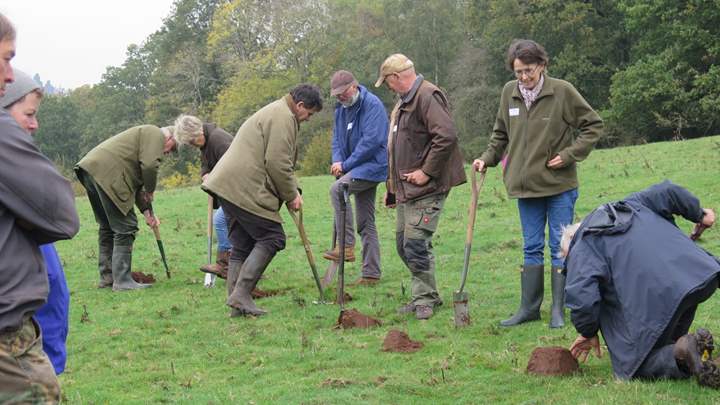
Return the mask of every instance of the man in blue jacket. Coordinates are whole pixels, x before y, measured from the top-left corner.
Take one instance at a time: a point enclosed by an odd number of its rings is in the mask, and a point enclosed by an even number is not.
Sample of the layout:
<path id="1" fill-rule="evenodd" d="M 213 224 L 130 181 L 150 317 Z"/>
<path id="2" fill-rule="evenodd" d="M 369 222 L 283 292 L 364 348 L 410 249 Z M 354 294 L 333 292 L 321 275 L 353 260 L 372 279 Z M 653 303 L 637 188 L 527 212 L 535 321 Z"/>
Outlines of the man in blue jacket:
<path id="1" fill-rule="evenodd" d="M 600 348 L 597 332 L 601 331 L 610 353 L 614 374 L 621 379 L 681 379 L 695 376 L 701 384 L 720 388 L 720 374 L 709 360 L 714 347 L 711 333 L 703 328 L 692 334 L 688 333 L 698 305 L 706 300 L 717 290 L 720 264 L 716 258 L 697 245 L 676 226 L 673 215 L 679 215 L 690 221 L 709 227 L 715 222 L 715 212 L 701 208 L 699 200 L 684 188 L 667 181 L 633 194 L 620 201 L 603 205 L 595 210 L 579 224 L 572 225 L 565 230 L 561 242 L 561 249 L 567 256 L 566 306 L 571 310 L 571 320 L 580 335 L 570 348 L 573 355 L 585 359 L 592 348 L 599 357 Z"/>
<path id="2" fill-rule="evenodd" d="M 331 201 L 335 212 L 335 225 L 338 238 L 345 237 L 345 261 L 355 261 L 354 250 L 355 241 L 352 214 L 352 206 L 348 204 L 346 214 L 346 229 L 340 229 L 340 212 L 341 184 L 349 184 L 348 192 L 355 196 L 355 203 L 357 230 L 362 240 L 362 277 L 355 282 L 356 285 L 375 285 L 381 278 L 379 241 L 375 224 L 375 202 L 377 185 L 387 179 L 387 145 L 388 123 L 387 113 L 381 101 L 363 86 L 359 85 L 351 72 L 340 69 L 331 77 L 331 95 L 336 97 L 338 101 L 335 111 L 332 145 L 332 159 L 331 174 L 337 178 L 330 190 Z M 323 257 L 329 260 L 340 261 L 339 242 L 335 249 L 325 252 Z"/>

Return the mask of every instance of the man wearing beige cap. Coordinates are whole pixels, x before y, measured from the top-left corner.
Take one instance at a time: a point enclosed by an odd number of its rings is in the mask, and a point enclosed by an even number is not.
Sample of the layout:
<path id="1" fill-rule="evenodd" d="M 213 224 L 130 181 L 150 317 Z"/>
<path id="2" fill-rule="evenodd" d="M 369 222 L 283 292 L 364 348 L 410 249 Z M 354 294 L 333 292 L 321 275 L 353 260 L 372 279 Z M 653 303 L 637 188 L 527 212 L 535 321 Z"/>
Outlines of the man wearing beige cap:
<path id="1" fill-rule="evenodd" d="M 330 197 L 335 213 L 336 236 L 345 238 L 345 261 L 354 261 L 354 247 L 355 241 L 352 214 L 352 206 L 348 204 L 346 212 L 345 229 L 340 229 L 341 184 L 348 184 L 348 192 L 355 196 L 355 202 L 357 231 L 362 240 L 362 276 L 353 284 L 358 285 L 375 285 L 381 277 L 379 244 L 375 221 L 375 200 L 377 184 L 387 179 L 387 144 L 388 122 L 387 113 L 382 102 L 364 87 L 359 84 L 351 72 L 340 69 L 331 78 L 331 95 L 337 98 L 338 102 L 335 109 L 332 145 L 332 160 L 331 173 L 337 179 L 330 188 Z M 324 253 L 323 257 L 329 260 L 340 261 L 339 242 L 335 248 Z"/>
<path id="2" fill-rule="evenodd" d="M 435 282 L 435 265 L 432 250 L 432 237 L 437 227 L 442 208 L 451 188 L 466 181 L 462 156 L 459 148 L 455 126 L 449 112 L 449 105 L 445 95 L 439 88 L 416 73 L 413 62 L 403 54 L 393 54 L 384 61 L 380 68 L 380 75 L 374 86 L 378 87 L 385 83 L 390 90 L 398 94 L 399 98 L 391 114 L 388 147 L 389 162 L 388 191 L 385 197 L 386 205 L 393 208 L 397 202 L 396 245 L 398 253 L 412 274 L 411 287 L 412 300 L 399 309 L 399 313 L 414 313 L 417 319 L 429 319 L 433 314 L 433 308 L 442 304 Z"/>

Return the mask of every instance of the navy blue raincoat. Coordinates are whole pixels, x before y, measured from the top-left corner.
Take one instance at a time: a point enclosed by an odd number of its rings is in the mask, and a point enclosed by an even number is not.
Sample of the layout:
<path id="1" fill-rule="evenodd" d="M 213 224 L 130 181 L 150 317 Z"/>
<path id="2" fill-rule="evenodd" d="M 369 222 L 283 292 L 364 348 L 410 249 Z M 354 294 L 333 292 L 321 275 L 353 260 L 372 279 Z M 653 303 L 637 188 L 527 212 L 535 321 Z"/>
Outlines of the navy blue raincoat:
<path id="1" fill-rule="evenodd" d="M 571 310 L 571 319 L 577 331 L 585 337 L 591 337 L 601 331 L 610 353 L 613 370 L 616 376 L 623 379 L 632 378 L 670 321 L 683 298 L 720 273 L 720 264 L 717 259 L 694 243 L 675 224 L 673 215 L 679 215 L 696 224 L 702 220 L 703 212 L 698 199 L 685 189 L 670 182 L 666 181 L 634 194 L 621 201 L 603 205 L 586 217 L 572 240 L 567 258 L 566 305 Z"/>
<path id="2" fill-rule="evenodd" d="M 357 102 L 347 109 L 338 103 L 335 110 L 332 146 L 332 162 L 342 162 L 342 172 L 351 174 L 352 179 L 380 182 L 386 181 L 388 164 L 387 158 L 388 116 L 383 104 L 378 98 L 364 87 L 359 85 L 360 96 Z"/>

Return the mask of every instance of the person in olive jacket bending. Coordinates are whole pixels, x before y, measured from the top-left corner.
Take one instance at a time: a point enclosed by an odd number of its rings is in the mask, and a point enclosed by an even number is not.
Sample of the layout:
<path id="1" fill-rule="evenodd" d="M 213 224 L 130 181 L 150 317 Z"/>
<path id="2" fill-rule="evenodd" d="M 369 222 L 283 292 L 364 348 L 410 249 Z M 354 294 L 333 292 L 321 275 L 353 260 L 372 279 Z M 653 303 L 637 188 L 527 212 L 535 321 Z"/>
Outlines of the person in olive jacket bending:
<path id="1" fill-rule="evenodd" d="M 151 227 L 158 225 L 159 221 L 152 211 L 152 203 L 157 180 L 158 170 L 164 154 L 169 153 L 176 148 L 177 143 L 173 137 L 173 127 L 160 128 L 152 125 L 142 125 L 127 130 L 109 138 L 91 150 L 75 167 L 76 175 L 85 188 L 99 228 L 99 250 L 98 255 L 100 280 L 97 288 L 112 287 L 113 291 L 129 290 L 147 287 L 150 285 L 134 282 L 131 273 L 132 247 L 137 229 L 137 220 L 133 207 L 133 202 L 143 214 L 147 225 Z"/>
<path id="2" fill-rule="evenodd" d="M 322 99 L 318 87 L 306 84 L 301 84 L 292 89 L 290 93 L 264 107 L 247 119 L 238 131 L 229 148 L 203 183 L 202 189 L 218 199 L 229 222 L 229 237 L 232 246 L 227 277 L 229 295 L 226 304 L 231 307 L 231 316 L 259 316 L 267 313 L 255 305 L 250 293 L 277 252 L 284 249 L 286 240 L 279 211 L 285 202 L 290 210 L 299 210 L 303 203 L 294 171 L 297 157 L 297 137 L 300 124 L 322 109 Z"/>
<path id="3" fill-rule="evenodd" d="M 545 227 L 549 227 L 549 243 L 552 269 L 551 276 L 553 303 L 551 313 L 550 328 L 564 327 L 564 310 L 563 305 L 565 278 L 562 273 L 563 263 L 559 247 L 561 228 L 573 222 L 575 202 L 578 196 L 578 184 L 576 163 L 585 159 L 603 132 L 603 123 L 600 117 L 570 83 L 548 76 L 546 71 L 549 59 L 543 47 L 532 40 L 517 40 L 512 43 L 507 53 L 507 66 L 517 78 L 504 86 L 496 119 L 487 150 L 472 164 L 477 171 L 496 166 L 506 155 L 504 181 L 509 197 L 517 199 L 524 241 L 524 259 L 521 274 L 521 308 L 509 319 L 501 321 L 501 326 L 512 326 L 528 321 L 540 319 L 540 308 L 543 298 Z"/>

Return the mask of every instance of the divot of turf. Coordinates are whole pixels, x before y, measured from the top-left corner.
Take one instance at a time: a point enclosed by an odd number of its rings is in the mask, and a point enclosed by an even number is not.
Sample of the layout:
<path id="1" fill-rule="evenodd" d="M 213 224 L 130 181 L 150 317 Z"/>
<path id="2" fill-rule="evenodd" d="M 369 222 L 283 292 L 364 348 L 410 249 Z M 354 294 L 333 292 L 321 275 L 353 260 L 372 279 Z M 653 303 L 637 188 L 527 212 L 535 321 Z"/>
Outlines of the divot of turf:
<path id="1" fill-rule="evenodd" d="M 421 342 L 417 341 L 412 341 L 406 333 L 393 329 L 388 332 L 383 343 L 383 351 L 390 352 L 395 352 L 408 353 L 415 352 L 421 349 L 425 345 Z"/>
<path id="2" fill-rule="evenodd" d="M 368 328 L 382 325 L 380 321 L 373 318 L 365 315 L 354 309 L 348 309 L 341 312 L 336 325 L 336 328 L 350 329 L 351 328 Z"/>

